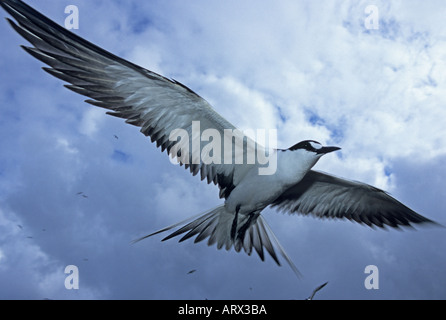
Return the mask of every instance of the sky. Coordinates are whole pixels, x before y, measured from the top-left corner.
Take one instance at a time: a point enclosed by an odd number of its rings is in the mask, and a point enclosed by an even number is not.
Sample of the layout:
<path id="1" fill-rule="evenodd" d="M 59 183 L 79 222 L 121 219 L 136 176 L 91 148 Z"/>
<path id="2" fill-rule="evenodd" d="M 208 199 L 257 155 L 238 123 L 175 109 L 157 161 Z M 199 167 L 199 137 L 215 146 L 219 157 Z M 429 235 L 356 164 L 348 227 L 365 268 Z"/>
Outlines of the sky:
<path id="1" fill-rule="evenodd" d="M 347 221 L 322 220 L 266 210 L 263 215 L 304 277 L 298 279 L 285 261 L 279 268 L 269 256 L 263 263 L 257 256 L 216 249 L 203 243 L 165 241 L 159 235 L 132 245 L 132 240 L 222 204 L 216 185 L 208 185 L 179 166 L 175 166 L 138 129 L 83 102 L 84 98 L 64 88 L 62 82 L 39 69 L 44 65 L 18 47 L 26 42 L 4 21 L 0 23 L 1 42 L 0 63 L 0 299 L 269 299 L 298 300 L 307 298 L 315 287 L 329 281 L 315 299 L 446 299 L 446 228 L 432 227 L 398 230 L 373 229 Z M 342 147 L 342 151 L 322 157 L 315 169 L 380 187 L 417 212 L 446 226 L 446 166 L 446 31 L 444 20 L 446 7 L 443 0 L 341 1 L 208 1 L 28 0 L 29 4 L 63 26 L 66 6 L 74 5 L 80 10 L 77 34 L 125 59 L 185 84 L 212 104 L 214 109 L 239 128 L 278 129 L 278 146 L 285 149 L 306 138 Z M 77 266 L 79 289 L 66 289 L 66 266 Z M 368 290 L 366 266 L 376 266 L 376 287 Z"/>

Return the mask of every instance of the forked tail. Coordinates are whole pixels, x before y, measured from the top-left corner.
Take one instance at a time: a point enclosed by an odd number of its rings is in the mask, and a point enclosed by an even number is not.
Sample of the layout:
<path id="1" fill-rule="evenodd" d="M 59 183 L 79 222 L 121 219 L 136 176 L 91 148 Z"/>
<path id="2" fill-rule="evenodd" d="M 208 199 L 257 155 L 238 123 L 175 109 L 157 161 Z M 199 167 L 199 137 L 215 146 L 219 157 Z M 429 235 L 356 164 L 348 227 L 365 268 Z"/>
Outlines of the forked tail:
<path id="1" fill-rule="evenodd" d="M 290 266 L 296 275 L 300 278 L 301 274 L 289 257 L 260 213 L 253 213 L 249 215 L 239 215 L 227 211 L 223 204 L 201 215 L 194 216 L 190 218 L 133 241 L 137 242 L 147 238 L 170 230 L 179 226 L 180 228 L 161 240 L 164 241 L 182 234 L 186 234 L 178 241 L 181 242 L 195 236 L 194 244 L 209 238 L 207 244 L 210 246 L 216 244 L 218 250 L 224 247 L 227 251 L 233 246 L 236 251 L 240 252 L 242 248 L 249 255 L 251 255 L 253 247 L 263 262 L 265 258 L 263 249 L 264 247 L 278 265 L 281 265 L 277 255 L 276 250 L 280 253 Z"/>

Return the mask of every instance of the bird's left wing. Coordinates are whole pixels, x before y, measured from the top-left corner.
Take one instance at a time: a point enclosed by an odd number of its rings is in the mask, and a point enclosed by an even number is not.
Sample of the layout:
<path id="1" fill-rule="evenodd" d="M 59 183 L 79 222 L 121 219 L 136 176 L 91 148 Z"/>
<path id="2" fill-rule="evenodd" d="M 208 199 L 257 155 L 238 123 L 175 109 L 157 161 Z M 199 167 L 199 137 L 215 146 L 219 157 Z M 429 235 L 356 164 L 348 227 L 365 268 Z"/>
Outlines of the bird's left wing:
<path id="1" fill-rule="evenodd" d="M 270 205 L 279 209 L 278 210 L 324 218 L 332 218 L 347 219 L 371 226 L 377 226 L 382 228 L 386 225 L 396 228 L 400 226 L 409 226 L 414 223 L 436 223 L 415 212 L 392 197 L 386 192 L 371 186 L 364 183 L 343 179 L 317 171 L 310 170 L 304 178 L 298 183 L 288 189 Z"/>
<path id="2" fill-rule="evenodd" d="M 206 161 L 201 158 L 203 147 L 201 136 L 206 129 L 212 129 L 224 138 L 225 130 L 235 130 L 234 126 L 217 113 L 206 101 L 190 89 L 175 80 L 169 79 L 116 56 L 72 33 L 38 12 L 20 0 L 0 0 L 1 6 L 18 22 L 8 21 L 15 30 L 33 45 L 33 47 L 23 47 L 28 53 L 51 67 L 43 69 L 50 74 L 72 84 L 65 86 L 73 91 L 91 98 L 88 103 L 110 110 L 108 114 L 126 119 L 127 123 L 141 127 L 141 132 L 174 157 L 194 174 L 201 173 L 201 178 L 219 185 L 221 197 L 227 197 L 234 187 L 235 176 L 241 178 L 249 166 L 236 166 L 235 152 L 230 160 L 224 158 L 223 152 L 218 160 Z M 245 153 L 260 147 L 252 140 L 244 136 Z M 199 125 L 194 133 L 193 121 Z M 198 150 L 191 150 L 195 144 Z M 173 133 L 173 139 L 169 139 Z"/>

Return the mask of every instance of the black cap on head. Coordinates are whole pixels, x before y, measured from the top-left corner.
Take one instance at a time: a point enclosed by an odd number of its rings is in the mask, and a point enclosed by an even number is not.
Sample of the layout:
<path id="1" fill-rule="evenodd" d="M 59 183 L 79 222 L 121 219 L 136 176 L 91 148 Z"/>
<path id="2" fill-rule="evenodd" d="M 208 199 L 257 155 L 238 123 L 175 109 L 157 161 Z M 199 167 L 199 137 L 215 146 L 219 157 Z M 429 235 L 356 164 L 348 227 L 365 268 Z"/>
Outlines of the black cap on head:
<path id="1" fill-rule="evenodd" d="M 324 154 L 335 151 L 339 150 L 342 148 L 331 146 L 325 146 L 327 147 L 322 146 L 319 142 L 312 140 L 305 140 L 296 144 L 288 149 L 288 150 L 292 151 L 300 149 L 303 149 L 311 152 L 315 152 L 317 154 Z"/>

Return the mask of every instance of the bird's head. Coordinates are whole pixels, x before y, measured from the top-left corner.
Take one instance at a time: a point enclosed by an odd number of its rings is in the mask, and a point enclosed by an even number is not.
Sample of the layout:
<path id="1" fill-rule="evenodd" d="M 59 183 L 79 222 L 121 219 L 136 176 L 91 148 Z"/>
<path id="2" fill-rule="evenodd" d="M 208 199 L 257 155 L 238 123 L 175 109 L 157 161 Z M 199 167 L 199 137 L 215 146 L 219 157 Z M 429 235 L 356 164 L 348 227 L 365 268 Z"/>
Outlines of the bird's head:
<path id="1" fill-rule="evenodd" d="M 300 157 L 304 162 L 308 162 L 309 165 L 312 166 L 324 155 L 341 149 L 341 148 L 333 146 L 324 146 L 320 143 L 316 141 L 312 140 L 305 140 L 298 143 L 287 149 L 288 150 L 299 153 Z"/>
<path id="2" fill-rule="evenodd" d="M 304 152 L 308 152 L 310 155 L 319 157 L 325 154 L 335 151 L 340 150 L 341 148 L 333 146 L 324 146 L 320 143 L 316 141 L 312 140 L 306 140 L 298 143 L 288 149 L 288 150 L 292 151 L 299 150 L 303 150 Z"/>

